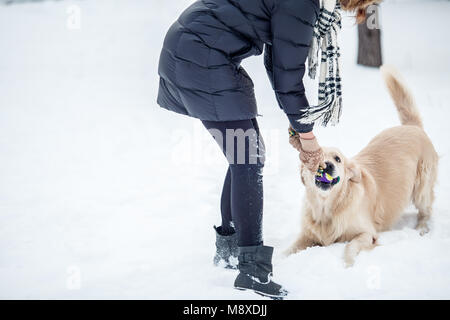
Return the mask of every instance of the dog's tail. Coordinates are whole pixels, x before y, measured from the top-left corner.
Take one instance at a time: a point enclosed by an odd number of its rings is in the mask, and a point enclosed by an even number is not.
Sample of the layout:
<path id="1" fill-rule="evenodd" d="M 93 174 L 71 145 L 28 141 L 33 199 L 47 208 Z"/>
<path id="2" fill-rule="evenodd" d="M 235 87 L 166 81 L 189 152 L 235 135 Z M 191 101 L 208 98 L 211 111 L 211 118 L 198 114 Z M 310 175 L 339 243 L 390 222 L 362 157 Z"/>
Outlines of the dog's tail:
<path id="1" fill-rule="evenodd" d="M 409 90 L 403 82 L 400 76 L 394 67 L 382 65 L 381 72 L 389 92 L 396 106 L 402 125 L 412 125 L 417 126 L 423 128 L 423 125 L 421 117 L 417 109 L 413 98 Z"/>

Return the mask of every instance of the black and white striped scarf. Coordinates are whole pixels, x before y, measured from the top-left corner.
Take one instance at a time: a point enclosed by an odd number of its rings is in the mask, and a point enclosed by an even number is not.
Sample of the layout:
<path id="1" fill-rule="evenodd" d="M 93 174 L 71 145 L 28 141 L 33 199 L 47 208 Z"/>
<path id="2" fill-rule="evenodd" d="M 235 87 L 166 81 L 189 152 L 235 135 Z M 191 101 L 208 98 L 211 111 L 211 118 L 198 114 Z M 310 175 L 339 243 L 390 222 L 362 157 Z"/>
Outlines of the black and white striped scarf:
<path id="1" fill-rule="evenodd" d="M 339 122 L 342 109 L 342 99 L 340 69 L 340 49 L 336 39 L 341 28 L 341 21 L 340 4 L 338 0 L 321 0 L 321 7 L 320 14 L 314 28 L 314 32 L 308 57 L 308 66 L 310 78 L 314 79 L 316 75 L 319 62 L 319 48 L 321 51 L 318 106 L 311 106 L 304 110 L 304 116 L 298 121 L 305 124 L 318 123 L 327 126 L 328 124 L 335 125 Z"/>

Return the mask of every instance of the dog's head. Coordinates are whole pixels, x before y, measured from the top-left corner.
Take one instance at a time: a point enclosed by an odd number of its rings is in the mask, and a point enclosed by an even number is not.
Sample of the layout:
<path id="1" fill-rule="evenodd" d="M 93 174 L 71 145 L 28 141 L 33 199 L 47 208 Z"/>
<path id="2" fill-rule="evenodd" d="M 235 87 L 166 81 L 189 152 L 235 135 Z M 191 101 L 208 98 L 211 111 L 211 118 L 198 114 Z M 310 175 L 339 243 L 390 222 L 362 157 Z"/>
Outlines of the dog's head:
<path id="1" fill-rule="evenodd" d="M 305 166 L 302 165 L 301 172 L 302 181 L 305 187 L 318 193 L 324 196 L 328 196 L 332 193 L 337 193 L 347 186 L 349 181 L 357 183 L 361 181 L 361 172 L 359 168 L 352 160 L 348 159 L 336 148 L 322 148 L 324 153 L 324 162 L 327 167 L 323 168 L 325 179 L 319 179 L 317 175 L 308 170 Z"/>

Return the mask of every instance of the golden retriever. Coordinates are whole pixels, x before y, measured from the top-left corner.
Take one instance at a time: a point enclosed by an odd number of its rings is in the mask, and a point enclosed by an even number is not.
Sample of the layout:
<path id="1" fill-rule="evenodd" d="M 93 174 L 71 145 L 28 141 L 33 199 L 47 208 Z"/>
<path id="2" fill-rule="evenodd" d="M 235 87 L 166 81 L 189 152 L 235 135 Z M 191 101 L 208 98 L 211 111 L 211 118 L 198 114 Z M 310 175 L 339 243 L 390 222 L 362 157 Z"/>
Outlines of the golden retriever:
<path id="1" fill-rule="evenodd" d="M 302 164 L 301 171 L 302 181 L 306 189 L 303 211 L 301 232 L 297 240 L 285 253 L 292 254 L 311 246 L 320 245 L 326 246 L 336 242 L 347 242 L 343 258 L 347 267 L 354 264 L 354 260 L 361 250 L 373 249 L 377 244 L 378 233 L 390 229 L 411 201 L 418 210 L 418 220 L 416 229 L 423 235 L 429 231 L 428 222 L 431 216 L 434 197 L 434 187 L 437 176 L 438 156 L 429 138 L 423 129 L 422 121 L 411 95 L 393 68 L 383 66 L 381 70 L 390 94 L 397 108 L 402 125 L 385 130 L 374 138 L 361 152 L 351 159 L 346 158 L 340 151 L 334 148 L 323 148 L 326 167 L 324 171 L 333 179 L 324 182 L 316 180 L 316 175 L 308 170 Z"/>

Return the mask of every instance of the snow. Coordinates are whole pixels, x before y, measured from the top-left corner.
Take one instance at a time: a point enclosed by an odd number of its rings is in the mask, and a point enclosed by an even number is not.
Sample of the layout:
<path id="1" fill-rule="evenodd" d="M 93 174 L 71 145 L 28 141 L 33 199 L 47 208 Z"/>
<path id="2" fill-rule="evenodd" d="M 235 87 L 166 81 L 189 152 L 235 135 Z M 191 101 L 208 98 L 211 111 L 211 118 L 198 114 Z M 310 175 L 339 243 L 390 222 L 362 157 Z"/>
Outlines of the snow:
<path id="1" fill-rule="evenodd" d="M 88 1 L 50 1 L 0 6 L 0 298 L 76 299 L 113 298 L 138 299 L 261 299 L 256 295 L 231 289 L 237 272 L 212 267 L 215 240 L 212 225 L 220 223 L 219 204 L 221 187 L 227 166 L 213 141 L 197 121 L 160 109 L 156 104 L 158 58 L 164 35 L 171 23 L 191 1 L 92 0 Z M 261 118 L 260 122 L 269 152 L 265 170 L 265 204 L 264 227 L 265 244 L 275 246 L 274 277 L 290 291 L 289 299 L 381 299 L 450 298 L 450 202 L 449 127 L 450 47 L 446 32 L 450 1 L 385 1 L 381 7 L 384 59 L 399 69 L 414 93 L 428 132 L 442 158 L 431 232 L 422 238 L 413 228 L 417 217 L 412 206 L 393 230 L 380 235 L 380 246 L 358 256 L 354 268 L 344 268 L 342 257 L 344 244 L 312 248 L 285 259 L 280 253 L 295 239 L 300 227 L 300 208 L 304 190 L 299 179 L 297 155 L 287 142 L 287 120 L 277 106 L 260 57 L 250 58 L 243 64 L 254 80 Z M 337 127 L 315 130 L 321 144 L 336 146 L 349 156 L 354 155 L 375 135 L 383 129 L 400 123 L 377 70 L 355 66 L 356 30 L 351 19 L 347 17 L 342 35 L 344 94 L 345 108 L 341 124 Z M 308 80 L 308 96 L 315 96 L 314 85 Z M 72 15 L 80 8 L 79 30 Z"/>

